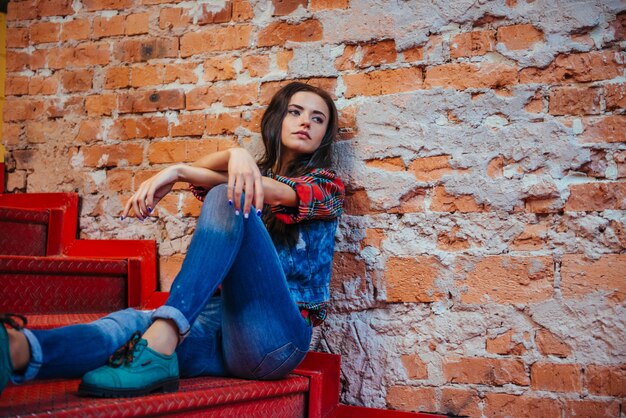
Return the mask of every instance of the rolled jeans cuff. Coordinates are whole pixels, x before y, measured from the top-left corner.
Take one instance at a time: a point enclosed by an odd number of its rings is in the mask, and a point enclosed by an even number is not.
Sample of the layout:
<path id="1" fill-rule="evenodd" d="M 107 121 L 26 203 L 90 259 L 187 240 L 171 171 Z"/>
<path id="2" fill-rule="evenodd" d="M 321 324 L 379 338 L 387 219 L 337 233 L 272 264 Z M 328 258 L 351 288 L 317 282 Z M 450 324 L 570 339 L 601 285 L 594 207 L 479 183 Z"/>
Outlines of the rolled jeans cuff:
<path id="1" fill-rule="evenodd" d="M 24 373 L 18 375 L 14 374 L 11 378 L 12 383 L 19 384 L 34 379 L 38 373 L 42 365 L 43 355 L 41 345 L 33 333 L 27 329 L 22 330 L 26 338 L 30 347 L 31 357 L 24 372 Z"/>
<path id="2" fill-rule="evenodd" d="M 179 332 L 179 344 L 184 340 L 189 333 L 190 329 L 190 325 L 188 321 L 185 317 L 177 308 L 165 305 L 163 305 L 153 311 L 152 316 L 152 320 L 161 319 L 169 319 L 173 321 L 177 325 Z"/>

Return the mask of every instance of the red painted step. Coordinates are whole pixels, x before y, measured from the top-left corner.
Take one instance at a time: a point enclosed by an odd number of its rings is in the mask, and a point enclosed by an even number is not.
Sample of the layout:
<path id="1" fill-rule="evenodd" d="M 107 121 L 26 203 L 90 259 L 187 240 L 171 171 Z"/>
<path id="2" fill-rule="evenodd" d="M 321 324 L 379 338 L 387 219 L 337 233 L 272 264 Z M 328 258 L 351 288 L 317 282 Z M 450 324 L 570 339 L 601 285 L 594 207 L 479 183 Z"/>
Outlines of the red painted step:
<path id="1" fill-rule="evenodd" d="M 35 256 L 56 255 L 60 253 L 59 243 L 59 233 L 58 226 L 62 217 L 62 211 L 58 209 L 24 209 L 5 207 L 0 207 L 0 255 L 16 255 Z"/>
<path id="2" fill-rule="evenodd" d="M 0 256 L 0 310 L 5 312 L 36 313 L 69 313 L 114 311 L 128 307 L 128 273 L 137 268 L 138 261 L 131 259 L 126 260 L 116 259 L 94 259 L 71 257 L 48 257 Z"/>
<path id="3" fill-rule="evenodd" d="M 261 382 L 241 379 L 209 377 L 182 379 L 179 391 L 174 393 L 152 395 L 138 398 L 102 399 L 79 397 L 77 391 L 80 380 L 60 380 L 40 381 L 18 386 L 9 385 L 0 397 L 0 416 L 30 415 L 34 416 L 81 417 L 97 416 L 118 417 L 127 417 L 163 415 L 197 416 L 288 417 L 302 417 L 306 415 L 309 379 L 303 376 L 291 375 L 282 380 Z"/>

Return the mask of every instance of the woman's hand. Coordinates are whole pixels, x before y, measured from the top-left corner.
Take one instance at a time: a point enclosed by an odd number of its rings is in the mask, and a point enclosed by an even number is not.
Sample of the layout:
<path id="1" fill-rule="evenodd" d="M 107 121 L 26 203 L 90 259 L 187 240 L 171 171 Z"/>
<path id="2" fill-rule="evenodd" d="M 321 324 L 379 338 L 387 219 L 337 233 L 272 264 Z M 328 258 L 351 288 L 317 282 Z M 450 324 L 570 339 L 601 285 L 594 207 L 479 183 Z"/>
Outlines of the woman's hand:
<path id="1" fill-rule="evenodd" d="M 247 150 L 240 148 L 233 148 L 229 150 L 230 154 L 228 162 L 228 199 L 234 206 L 237 213 L 241 210 L 241 198 L 242 192 L 245 192 L 245 197 L 243 209 L 244 216 L 247 218 L 253 203 L 259 212 L 263 208 L 264 194 L 261 173 L 254 159 Z"/>
<path id="2" fill-rule="evenodd" d="M 122 220 L 127 217 L 132 206 L 134 214 L 138 219 L 143 220 L 152 212 L 154 208 L 165 195 L 170 192 L 174 184 L 179 180 L 178 166 L 171 166 L 161 171 L 152 177 L 142 183 L 137 191 L 129 200 L 125 206 L 122 216 Z"/>

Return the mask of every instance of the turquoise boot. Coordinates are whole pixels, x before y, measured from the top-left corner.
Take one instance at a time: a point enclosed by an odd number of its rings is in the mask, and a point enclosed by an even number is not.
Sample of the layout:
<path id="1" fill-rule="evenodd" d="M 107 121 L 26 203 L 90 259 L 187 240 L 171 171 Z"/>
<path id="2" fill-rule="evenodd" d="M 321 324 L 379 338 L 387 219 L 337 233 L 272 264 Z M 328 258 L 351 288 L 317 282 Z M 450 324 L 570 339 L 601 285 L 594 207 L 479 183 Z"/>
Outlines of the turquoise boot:
<path id="1" fill-rule="evenodd" d="M 156 352 L 148 347 L 146 340 L 142 339 L 139 332 L 135 332 L 129 341 L 110 358 L 108 364 L 85 374 L 79 387 L 79 394 L 84 396 L 105 397 L 127 397 L 142 396 L 159 392 L 175 392 L 179 386 L 179 373 L 176 353 L 168 356 Z"/>

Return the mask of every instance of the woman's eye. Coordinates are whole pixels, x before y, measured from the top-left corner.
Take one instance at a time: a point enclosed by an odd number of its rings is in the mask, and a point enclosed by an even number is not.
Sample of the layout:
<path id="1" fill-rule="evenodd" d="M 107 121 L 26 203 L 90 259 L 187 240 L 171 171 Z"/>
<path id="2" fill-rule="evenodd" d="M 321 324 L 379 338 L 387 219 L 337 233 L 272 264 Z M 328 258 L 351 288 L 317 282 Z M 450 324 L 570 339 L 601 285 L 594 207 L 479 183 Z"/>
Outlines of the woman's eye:
<path id="1" fill-rule="evenodd" d="M 323 119 L 319 117 L 315 117 L 314 119 L 313 117 L 313 121 L 317 123 L 321 124 L 325 121 Z"/>
<path id="2" fill-rule="evenodd" d="M 289 110 L 289 112 L 290 114 L 295 116 L 299 116 L 300 114 L 299 110 L 291 109 L 293 110 Z"/>

